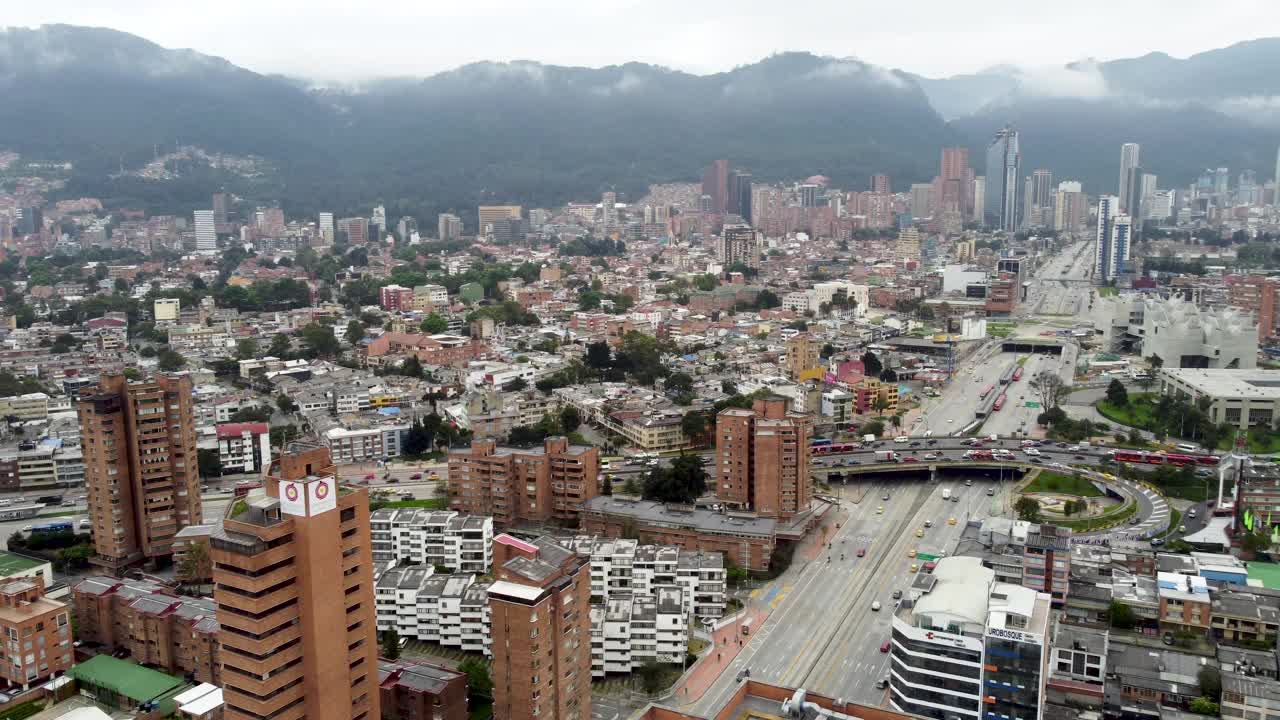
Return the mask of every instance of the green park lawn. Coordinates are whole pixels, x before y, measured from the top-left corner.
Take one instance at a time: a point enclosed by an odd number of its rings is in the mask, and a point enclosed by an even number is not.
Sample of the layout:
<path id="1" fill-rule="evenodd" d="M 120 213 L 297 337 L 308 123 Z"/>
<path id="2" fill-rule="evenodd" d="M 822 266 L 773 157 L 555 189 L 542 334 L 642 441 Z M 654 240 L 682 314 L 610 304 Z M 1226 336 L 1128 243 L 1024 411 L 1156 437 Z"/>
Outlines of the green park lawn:
<path id="1" fill-rule="evenodd" d="M 1022 491 L 1026 493 L 1060 493 L 1074 495 L 1082 497 L 1098 497 L 1104 495 L 1086 479 L 1054 472 L 1043 471 Z"/>
<path id="2" fill-rule="evenodd" d="M 1155 395 L 1151 393 L 1134 393 L 1129 395 L 1129 403 L 1125 406 L 1116 406 L 1104 399 L 1097 403 L 1098 412 L 1108 419 L 1126 426 L 1149 430 L 1153 425 L 1153 414 L 1155 407 Z"/>

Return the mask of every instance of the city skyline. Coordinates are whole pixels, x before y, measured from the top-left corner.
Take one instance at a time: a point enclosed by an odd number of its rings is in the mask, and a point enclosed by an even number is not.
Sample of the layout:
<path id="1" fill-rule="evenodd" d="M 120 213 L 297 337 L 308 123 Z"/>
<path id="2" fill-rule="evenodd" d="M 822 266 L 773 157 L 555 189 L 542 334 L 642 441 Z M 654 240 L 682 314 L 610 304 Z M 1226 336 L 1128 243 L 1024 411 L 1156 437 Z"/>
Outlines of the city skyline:
<path id="1" fill-rule="evenodd" d="M 1163 51 L 1178 58 L 1256 38 L 1280 36 L 1280 23 L 1261 1 L 1231 2 L 1193 24 L 1174 25 L 1140 48 L 1119 28 L 1143 22 L 1166 8 L 1152 0 L 1113 6 L 1094 1 L 1046 11 L 1029 24 L 1012 3 L 996 0 L 979 9 L 930 3 L 894 10 L 900 17 L 878 30 L 857 21 L 867 12 L 866 3 L 846 3 L 825 9 L 829 21 L 815 29 L 804 16 L 783 8 L 753 7 L 744 12 L 737 5 L 719 0 L 701 8 L 702 18 L 673 26 L 660 20 L 669 15 L 631 1 L 620 7 L 586 8 L 561 0 L 513 6 L 498 2 L 481 2 L 449 7 L 384 4 L 357 13 L 333 3 L 307 4 L 303 14 L 295 1 L 256 6 L 236 1 L 195 8 L 178 8 L 153 2 L 146 12 L 125 12 L 76 0 L 59 0 L 15 9 L 6 18 L 9 28 L 61 23 L 101 26 L 138 34 L 166 47 L 191 49 L 222 57 L 262 73 L 279 73 L 322 81 L 353 82 L 382 77 L 430 75 L 472 62 L 530 60 L 549 64 L 597 67 L 636 61 L 699 74 L 722 72 L 779 52 L 802 50 L 839 58 L 856 57 L 872 64 L 936 78 L 1006 66 L 1038 70 L 1031 75 L 1052 82 L 1055 68 L 1090 58 L 1107 60 Z M 430 45 L 385 43 L 372 55 L 363 45 L 331 42 L 332 33 L 373 35 L 384 32 L 386 17 L 397 17 L 397 27 L 432 32 Z M 527 31 L 540 26 L 566 29 L 574 35 L 573 43 L 548 43 L 545 35 Z M 288 52 L 281 52 L 276 29 L 286 25 L 292 29 Z M 621 16 L 637 31 L 619 35 L 611 31 Z M 1105 12 L 1116 31 L 1098 28 L 1094 15 Z M 485 43 L 473 43 L 471 29 L 481 24 L 486 28 Z M 961 57 L 953 51 L 956 37 L 965 37 L 966 49 Z M 654 34 L 667 38 L 655 51 Z M 911 38 L 904 37 L 900 27 L 912 27 Z M 242 22 L 247 12 L 258 21 Z"/>

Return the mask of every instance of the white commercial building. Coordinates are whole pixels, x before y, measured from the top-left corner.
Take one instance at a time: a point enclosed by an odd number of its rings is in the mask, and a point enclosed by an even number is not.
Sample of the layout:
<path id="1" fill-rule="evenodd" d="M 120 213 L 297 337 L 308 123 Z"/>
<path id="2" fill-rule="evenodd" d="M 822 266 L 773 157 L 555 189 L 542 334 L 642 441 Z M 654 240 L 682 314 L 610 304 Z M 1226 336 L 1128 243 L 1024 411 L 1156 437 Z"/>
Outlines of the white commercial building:
<path id="1" fill-rule="evenodd" d="M 893 709 L 939 720 L 997 718 L 1042 719 L 1047 656 L 1047 634 L 1050 611 L 1050 596 L 1027 588 L 995 581 L 995 573 L 975 557 L 945 557 L 938 561 L 933 573 L 919 573 L 893 618 L 890 644 L 889 699 Z"/>
<path id="2" fill-rule="evenodd" d="M 1247 370 L 1163 368 L 1159 375 L 1160 392 L 1196 404 L 1200 398 L 1208 398 L 1210 402 L 1208 412 L 1210 420 L 1216 424 L 1226 423 L 1242 430 L 1258 426 L 1270 429 L 1280 415 L 1280 371 L 1260 369 Z"/>
<path id="3" fill-rule="evenodd" d="M 1117 302 L 1113 326 L 1123 326 L 1124 341 L 1143 357 L 1160 356 L 1164 368 L 1206 368 L 1251 369 L 1257 366 L 1258 324 L 1250 315 L 1231 308 L 1205 310 L 1176 296 L 1167 299 L 1135 296 L 1127 302 Z"/>
<path id="4" fill-rule="evenodd" d="M 196 250 L 217 250 L 217 238 L 214 211 L 210 210 L 194 210 L 194 226 Z"/>
<path id="5" fill-rule="evenodd" d="M 153 318 L 155 322 L 178 322 L 180 311 L 180 300 L 177 298 L 159 298 L 153 301 Z"/>
<path id="6" fill-rule="evenodd" d="M 389 562 L 400 564 L 422 564 L 445 567 L 455 572 L 487 574 L 492 564 L 493 518 L 486 516 L 472 516 L 452 511 L 432 511 L 422 508 L 382 508 L 371 513 L 371 536 L 373 561 L 379 565 Z"/>
<path id="7" fill-rule="evenodd" d="M 396 424 L 352 429 L 337 427 L 326 430 L 323 434 L 324 441 L 329 448 L 334 463 L 345 464 L 383 460 L 401 455 L 402 451 L 402 437 L 409 432 L 409 424 Z"/>

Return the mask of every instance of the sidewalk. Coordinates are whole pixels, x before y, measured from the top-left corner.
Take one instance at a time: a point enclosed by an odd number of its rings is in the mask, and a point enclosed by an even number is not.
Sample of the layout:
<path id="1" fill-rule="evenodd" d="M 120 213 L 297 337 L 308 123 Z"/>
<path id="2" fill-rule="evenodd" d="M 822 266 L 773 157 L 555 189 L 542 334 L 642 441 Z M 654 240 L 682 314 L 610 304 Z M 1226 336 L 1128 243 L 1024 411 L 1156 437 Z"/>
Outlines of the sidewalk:
<path id="1" fill-rule="evenodd" d="M 752 639 L 764 628 L 770 615 L 785 598 L 787 586 L 793 584 L 804 568 L 826 550 L 827 539 L 836 533 L 836 523 L 844 524 L 848 519 L 848 512 L 842 511 L 825 513 L 819 526 L 811 532 L 797 549 L 790 566 L 781 576 L 762 585 L 752 593 L 753 599 L 741 615 L 740 622 L 731 622 L 712 633 L 713 644 L 672 689 L 671 695 L 678 705 L 696 703 L 717 680 Z M 750 621 L 751 635 L 742 635 L 740 631 L 742 624 Z"/>

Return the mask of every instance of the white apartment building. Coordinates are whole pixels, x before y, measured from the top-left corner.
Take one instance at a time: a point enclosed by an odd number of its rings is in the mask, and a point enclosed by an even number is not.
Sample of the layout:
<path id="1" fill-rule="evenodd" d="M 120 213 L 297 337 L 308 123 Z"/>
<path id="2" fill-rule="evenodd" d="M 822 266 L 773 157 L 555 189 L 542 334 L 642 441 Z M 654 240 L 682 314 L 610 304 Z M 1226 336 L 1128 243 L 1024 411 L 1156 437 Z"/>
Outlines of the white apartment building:
<path id="1" fill-rule="evenodd" d="M 400 456 L 402 452 L 402 438 L 409 430 L 409 424 L 397 424 L 373 427 L 349 429 L 341 427 L 336 427 L 326 430 L 323 434 L 324 440 L 329 449 L 334 462 L 338 464 L 366 462 Z"/>
<path id="2" fill-rule="evenodd" d="M 413 309 L 421 311 L 429 307 L 440 307 L 448 304 L 448 291 L 446 287 L 434 284 L 420 285 L 413 288 Z"/>
<path id="3" fill-rule="evenodd" d="M 218 425 L 216 429 L 220 462 L 224 472 L 242 472 L 249 473 L 261 471 L 271 459 L 269 427 L 267 423 L 251 423 L 231 423 Z"/>
<path id="4" fill-rule="evenodd" d="M 726 575 L 722 554 L 681 551 L 677 546 L 642 545 L 632 539 L 609 539 L 592 536 L 578 536 L 559 540 L 563 545 L 590 559 L 591 595 L 598 598 L 654 596 L 662 587 L 673 587 L 681 591 L 684 612 L 687 616 L 701 618 L 718 618 L 724 614 L 726 603 Z"/>
<path id="5" fill-rule="evenodd" d="M 431 511 L 421 508 L 382 508 L 371 513 L 371 536 L 373 560 L 377 564 L 421 564 L 446 567 L 455 572 L 487 574 L 492 566 L 493 517 L 467 515 L 454 511 Z"/>
<path id="6" fill-rule="evenodd" d="M 490 654 L 488 592 L 489 583 L 477 582 L 474 574 L 436 574 L 433 567 L 424 564 L 399 567 L 386 567 L 375 580 L 375 601 L 377 629 L 383 632 L 394 628 L 400 637 L 416 639 L 473 652 Z"/>
<path id="7" fill-rule="evenodd" d="M 590 611 L 591 621 L 591 669 L 593 678 L 602 678 L 609 674 L 629 674 L 647 662 L 681 663 L 688 646 L 689 628 L 683 609 L 680 590 L 664 586 L 651 596 L 609 598 L 603 605 L 593 605 Z"/>
<path id="8" fill-rule="evenodd" d="M 214 210 L 195 210 L 193 215 L 196 250 L 217 250 L 217 239 Z"/>

